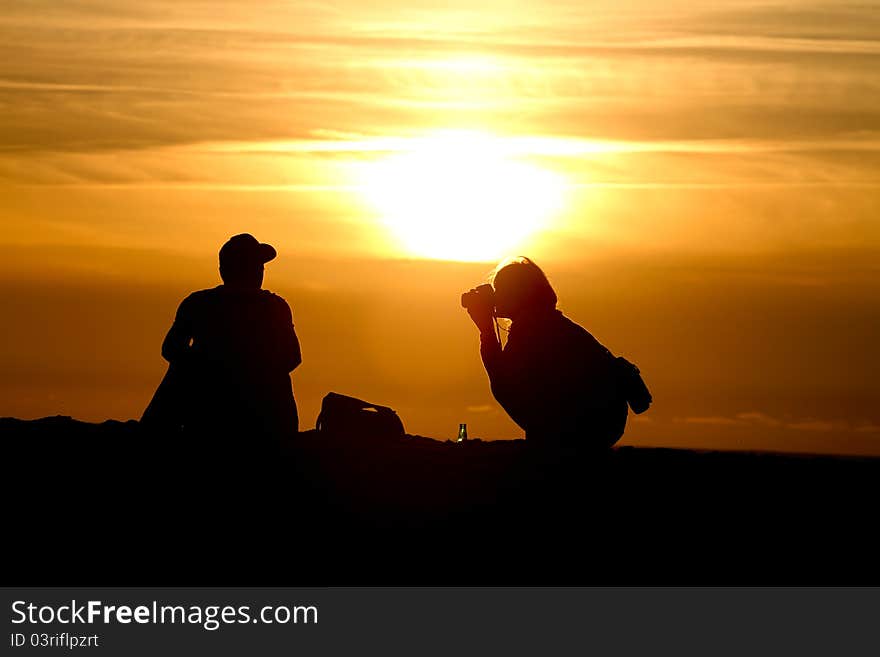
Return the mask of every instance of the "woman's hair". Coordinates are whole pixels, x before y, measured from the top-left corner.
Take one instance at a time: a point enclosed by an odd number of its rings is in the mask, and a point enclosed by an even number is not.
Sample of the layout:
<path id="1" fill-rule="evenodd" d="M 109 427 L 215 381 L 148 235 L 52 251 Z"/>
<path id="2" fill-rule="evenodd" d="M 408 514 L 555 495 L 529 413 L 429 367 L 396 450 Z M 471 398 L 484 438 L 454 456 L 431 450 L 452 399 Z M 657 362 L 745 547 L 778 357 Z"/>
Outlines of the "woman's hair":
<path id="1" fill-rule="evenodd" d="M 511 292 L 519 307 L 532 311 L 543 311 L 555 309 L 558 300 L 557 296 L 545 274 L 535 263 L 528 258 L 520 256 L 502 261 L 490 275 L 490 282 L 497 288 L 499 284 Z"/>

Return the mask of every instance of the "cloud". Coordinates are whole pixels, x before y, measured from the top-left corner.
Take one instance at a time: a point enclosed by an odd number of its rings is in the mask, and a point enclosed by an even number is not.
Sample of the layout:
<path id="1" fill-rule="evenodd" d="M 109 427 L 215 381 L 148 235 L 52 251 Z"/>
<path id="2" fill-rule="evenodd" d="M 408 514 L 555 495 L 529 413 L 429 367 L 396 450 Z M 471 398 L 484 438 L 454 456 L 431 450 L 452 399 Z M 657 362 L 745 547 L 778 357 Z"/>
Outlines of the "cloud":
<path id="1" fill-rule="evenodd" d="M 758 5 L 706 13 L 677 3 L 658 13 L 646 2 L 632 11 L 612 10 L 602 4 L 565 4 L 510 12 L 456 3 L 446 11 L 414 9 L 389 1 L 367 10 L 359 3 L 252 3 L 214 8 L 210 3 L 153 1 L 128 8 L 111 2 L 31 3 L 13 6 L 0 20 L 0 102 L 5 106 L 0 148 L 7 151 L 80 151 L 137 149 L 211 141 L 245 141 L 304 138 L 318 130 L 387 133 L 403 125 L 415 130 L 443 123 L 497 126 L 502 132 L 632 140 L 835 139 L 854 130 L 880 130 L 880 87 L 874 74 L 880 61 L 880 43 L 864 34 L 875 9 L 869 5 L 825 6 L 799 5 L 792 11 Z"/>
<path id="2" fill-rule="evenodd" d="M 748 412 L 739 413 L 734 417 L 738 422 L 752 423 L 770 427 L 780 426 L 783 423 L 777 419 L 760 412 L 752 411 Z"/>
<path id="3" fill-rule="evenodd" d="M 880 425 L 875 424 L 871 423 L 866 423 L 858 426 L 853 429 L 858 433 L 865 433 L 869 434 L 880 433 Z"/>
<path id="4" fill-rule="evenodd" d="M 675 422 L 698 425 L 744 427 L 753 427 L 776 428 L 793 431 L 820 432 L 828 432 L 837 431 L 841 432 L 872 433 L 880 431 L 880 427 L 870 422 L 855 425 L 845 420 L 835 420 L 811 418 L 796 419 L 776 417 L 757 411 L 739 412 L 732 416 L 693 416 L 682 418 L 675 418 Z"/>
<path id="5" fill-rule="evenodd" d="M 762 36 L 771 39 L 804 39 L 827 42 L 850 41 L 877 41 L 876 25 L 867 18 L 874 15 L 878 7 L 877 0 L 826 2 L 792 2 L 788 3 L 756 2 L 750 6 L 726 7 L 722 4 L 713 11 L 701 11 L 690 18 L 688 28 L 698 33 L 712 32 L 717 34 Z"/>
<path id="6" fill-rule="evenodd" d="M 836 428 L 843 428 L 850 429 L 846 423 L 836 424 L 834 422 L 822 420 L 803 420 L 805 421 L 791 422 L 786 424 L 785 427 L 789 429 L 805 431 L 811 431 L 828 432 L 833 430 Z"/>
<path id="7" fill-rule="evenodd" d="M 691 416 L 693 417 L 679 418 L 675 418 L 675 422 L 682 422 L 688 424 L 706 425 L 715 426 L 734 426 L 742 423 L 734 418 L 719 416 Z"/>

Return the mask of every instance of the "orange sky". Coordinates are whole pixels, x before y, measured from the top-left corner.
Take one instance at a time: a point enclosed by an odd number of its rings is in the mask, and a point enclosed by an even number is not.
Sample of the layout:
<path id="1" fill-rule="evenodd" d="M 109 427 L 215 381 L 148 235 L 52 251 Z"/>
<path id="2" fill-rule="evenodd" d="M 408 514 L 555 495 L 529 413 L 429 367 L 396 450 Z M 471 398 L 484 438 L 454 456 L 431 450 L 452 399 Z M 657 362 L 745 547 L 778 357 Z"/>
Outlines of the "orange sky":
<path id="1" fill-rule="evenodd" d="M 267 267 L 266 286 L 288 298 L 303 345 L 304 363 L 293 378 L 304 429 L 313 426 L 321 396 L 332 389 L 396 407 L 410 432 L 448 438 L 466 421 L 473 436 L 500 438 L 522 435 L 492 401 L 477 352 L 477 335 L 457 303 L 460 292 L 482 281 L 499 254 L 529 254 L 545 269 L 559 292 L 561 308 L 613 351 L 639 363 L 656 398 L 655 408 L 629 426 L 624 443 L 880 454 L 880 276 L 880 76 L 880 3 L 720 2 L 696 10 L 691 2 L 553 2 L 426 3 L 140 2 L 15 2 L 0 15 L 0 301 L 4 310 L 0 379 L 0 415 L 31 417 L 62 413 L 89 420 L 138 417 L 164 369 L 158 348 L 179 301 L 192 290 L 217 284 L 216 251 L 229 235 L 247 230 L 278 247 L 279 258 Z"/>

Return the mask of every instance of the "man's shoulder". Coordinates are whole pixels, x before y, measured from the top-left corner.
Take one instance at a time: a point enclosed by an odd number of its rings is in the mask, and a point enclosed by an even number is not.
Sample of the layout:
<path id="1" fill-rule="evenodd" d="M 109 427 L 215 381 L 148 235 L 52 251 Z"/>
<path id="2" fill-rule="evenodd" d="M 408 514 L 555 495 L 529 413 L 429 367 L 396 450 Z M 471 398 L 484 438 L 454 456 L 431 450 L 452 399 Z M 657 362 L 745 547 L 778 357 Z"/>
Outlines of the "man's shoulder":
<path id="1" fill-rule="evenodd" d="M 198 307 L 211 300 L 217 298 L 220 293 L 222 286 L 217 286 L 217 287 L 199 290 L 191 293 L 186 297 L 183 300 L 180 305 L 182 307 L 193 308 Z"/>
<path id="2" fill-rule="evenodd" d="M 260 290 L 260 297 L 262 301 L 270 309 L 273 316 L 289 320 L 291 317 L 291 310 L 289 305 L 283 297 L 268 290 Z"/>
<path id="3" fill-rule="evenodd" d="M 228 307 L 238 307 L 242 304 L 251 304 L 255 302 L 274 315 L 283 316 L 289 316 L 291 312 L 288 304 L 281 296 L 264 289 L 250 290 L 244 291 L 227 289 L 222 284 L 216 287 L 196 291 L 187 296 L 180 304 L 180 309 L 186 314 L 197 314 L 208 312 L 210 308 Z"/>
<path id="4" fill-rule="evenodd" d="M 279 295 L 268 290 L 262 289 L 260 291 L 261 295 L 266 301 L 266 303 L 270 303 L 282 307 L 289 308 L 287 301 Z"/>
<path id="5" fill-rule="evenodd" d="M 211 298 L 221 294 L 223 288 L 222 284 L 214 287 L 195 291 L 188 295 L 185 300 L 190 299 L 198 300 L 203 299 Z"/>
<path id="6" fill-rule="evenodd" d="M 187 295 L 180 303 L 181 307 L 187 306 L 191 307 L 200 305 L 204 302 L 216 297 L 218 293 L 219 286 L 201 290 L 197 290 Z"/>

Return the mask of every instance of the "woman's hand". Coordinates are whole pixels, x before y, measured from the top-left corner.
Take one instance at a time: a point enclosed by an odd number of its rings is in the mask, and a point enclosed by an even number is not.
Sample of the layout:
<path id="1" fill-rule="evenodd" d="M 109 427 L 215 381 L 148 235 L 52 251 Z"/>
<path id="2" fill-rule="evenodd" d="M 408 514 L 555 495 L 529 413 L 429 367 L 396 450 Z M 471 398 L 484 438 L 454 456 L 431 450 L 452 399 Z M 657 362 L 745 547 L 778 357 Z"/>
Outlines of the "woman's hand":
<path id="1" fill-rule="evenodd" d="M 485 333 L 494 334 L 494 308 L 487 303 L 472 303 L 466 308 L 470 317 L 481 333 Z M 468 293 L 478 293 L 477 288 L 472 288 Z"/>

